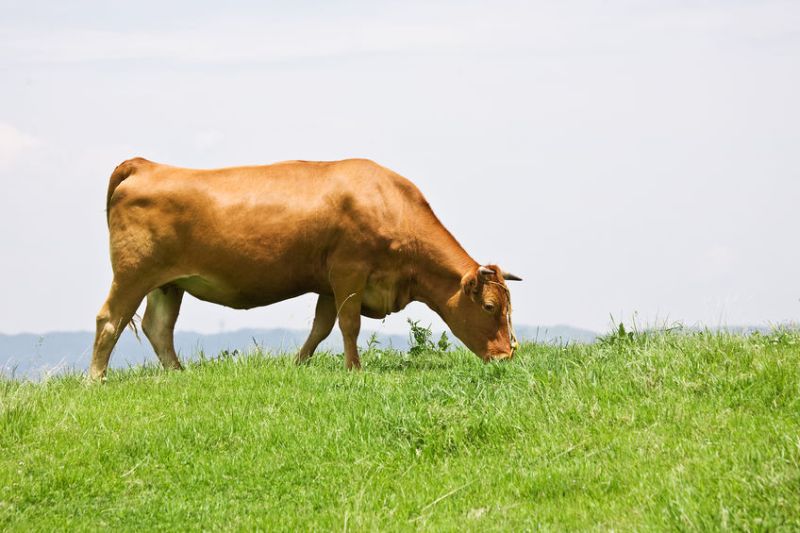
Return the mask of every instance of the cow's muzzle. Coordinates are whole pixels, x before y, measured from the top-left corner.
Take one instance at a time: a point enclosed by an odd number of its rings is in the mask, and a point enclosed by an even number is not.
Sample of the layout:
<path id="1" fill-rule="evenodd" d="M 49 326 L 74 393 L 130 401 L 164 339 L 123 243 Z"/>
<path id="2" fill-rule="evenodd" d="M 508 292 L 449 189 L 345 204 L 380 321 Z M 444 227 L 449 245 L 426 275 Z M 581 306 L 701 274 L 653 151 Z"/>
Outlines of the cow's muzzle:
<path id="1" fill-rule="evenodd" d="M 484 358 L 484 362 L 488 363 L 492 361 L 501 361 L 508 360 L 512 359 L 514 354 L 513 350 L 509 353 L 504 353 L 492 354 L 488 355 Z"/>

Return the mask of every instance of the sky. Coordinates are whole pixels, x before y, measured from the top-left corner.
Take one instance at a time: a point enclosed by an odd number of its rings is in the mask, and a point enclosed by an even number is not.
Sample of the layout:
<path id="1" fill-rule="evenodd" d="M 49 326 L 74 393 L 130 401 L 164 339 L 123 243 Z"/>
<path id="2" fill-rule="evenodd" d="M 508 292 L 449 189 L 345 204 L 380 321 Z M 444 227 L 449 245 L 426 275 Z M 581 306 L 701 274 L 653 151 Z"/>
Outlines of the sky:
<path id="1" fill-rule="evenodd" d="M 497 263 L 525 279 L 512 286 L 515 324 L 566 324 L 606 332 L 613 319 L 643 324 L 766 325 L 800 319 L 800 3 L 793 1 L 609 1 L 243 2 L 221 3 L 144 1 L 0 2 L 0 333 L 90 330 L 112 280 L 104 207 L 108 176 L 118 163 L 135 155 L 179 166 L 208 168 L 296 159 L 319 160 L 368 157 L 415 181 L 443 222 L 478 262 Z M 238 312 L 186 297 L 177 329 L 211 332 L 249 327 L 310 327 L 316 297 L 307 296 L 260 309 Z M 418 302 L 382 322 L 366 319 L 363 328 L 405 332 L 407 317 L 442 327 L 434 314 Z"/>

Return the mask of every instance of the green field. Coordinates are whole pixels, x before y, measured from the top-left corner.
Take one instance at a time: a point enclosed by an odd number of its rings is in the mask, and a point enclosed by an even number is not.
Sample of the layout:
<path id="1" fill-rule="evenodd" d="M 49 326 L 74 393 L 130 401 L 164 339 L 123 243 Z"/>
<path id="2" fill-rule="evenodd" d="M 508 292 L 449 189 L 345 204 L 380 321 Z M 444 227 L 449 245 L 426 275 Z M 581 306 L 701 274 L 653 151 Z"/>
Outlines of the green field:
<path id="1" fill-rule="evenodd" d="M 596 344 L 562 346 L 525 344 L 512 363 L 486 365 L 467 352 L 405 354 L 372 349 L 363 354 L 364 372 L 347 373 L 339 355 L 320 354 L 308 366 L 296 367 L 289 357 L 227 356 L 189 364 L 185 373 L 167 373 L 152 367 L 112 372 L 106 385 L 88 385 L 78 376 L 66 376 L 38 384 L 0 381 L 0 529 L 21 531 L 69 529 L 162 530 L 539 530 L 800 530 L 800 333 L 742 336 L 714 333 L 662 333 L 613 335 Z"/>

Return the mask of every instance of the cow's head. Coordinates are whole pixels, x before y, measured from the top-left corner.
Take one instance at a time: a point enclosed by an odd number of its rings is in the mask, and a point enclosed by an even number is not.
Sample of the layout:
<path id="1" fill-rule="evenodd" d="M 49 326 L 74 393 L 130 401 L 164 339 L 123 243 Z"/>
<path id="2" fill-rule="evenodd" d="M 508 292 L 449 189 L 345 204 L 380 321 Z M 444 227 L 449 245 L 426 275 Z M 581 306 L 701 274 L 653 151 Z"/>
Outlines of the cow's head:
<path id="1" fill-rule="evenodd" d="M 505 272 L 496 265 L 479 266 L 465 274 L 461 281 L 461 292 L 458 297 L 454 320 L 449 324 L 454 334 L 472 351 L 485 361 L 496 359 L 510 359 L 518 346 L 511 322 L 511 308 L 510 293 L 505 280 L 521 280 L 521 278 Z"/>

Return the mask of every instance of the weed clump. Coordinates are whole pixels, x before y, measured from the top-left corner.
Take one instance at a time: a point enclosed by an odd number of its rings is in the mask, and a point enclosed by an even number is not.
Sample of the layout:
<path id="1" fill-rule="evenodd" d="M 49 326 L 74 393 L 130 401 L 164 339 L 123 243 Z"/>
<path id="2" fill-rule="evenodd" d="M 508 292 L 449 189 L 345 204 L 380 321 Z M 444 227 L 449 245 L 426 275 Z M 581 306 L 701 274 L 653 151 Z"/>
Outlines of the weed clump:
<path id="1" fill-rule="evenodd" d="M 440 354 L 445 354 L 450 350 L 452 346 L 446 333 L 442 332 L 441 336 L 435 344 L 432 340 L 433 334 L 429 324 L 429 327 L 420 326 L 418 320 L 414 320 L 408 319 L 410 329 L 409 338 L 409 354 L 413 356 L 428 352 Z"/>

